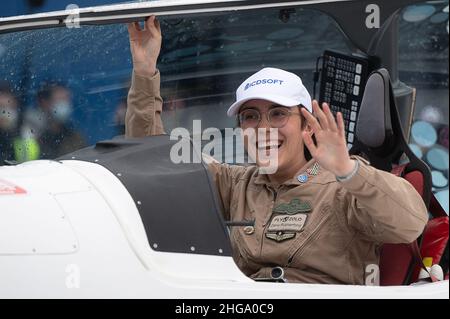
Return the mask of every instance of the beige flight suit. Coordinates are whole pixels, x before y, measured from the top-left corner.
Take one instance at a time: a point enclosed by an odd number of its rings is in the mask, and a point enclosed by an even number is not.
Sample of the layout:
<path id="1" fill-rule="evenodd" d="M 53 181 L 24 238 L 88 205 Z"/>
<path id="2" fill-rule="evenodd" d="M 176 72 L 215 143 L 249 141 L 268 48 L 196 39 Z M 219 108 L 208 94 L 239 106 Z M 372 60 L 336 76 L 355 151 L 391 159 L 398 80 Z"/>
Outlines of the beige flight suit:
<path id="1" fill-rule="evenodd" d="M 428 219 L 427 210 L 420 196 L 408 182 L 389 173 L 372 168 L 363 158 L 353 157 L 360 163 L 358 172 L 348 181 L 338 182 L 333 174 L 321 168 L 311 160 L 290 180 L 275 188 L 265 174 L 259 174 L 256 166 L 246 167 L 215 163 L 210 163 L 209 168 L 217 185 L 224 211 L 224 220 L 241 221 L 255 221 L 255 227 L 233 227 L 230 234 L 235 261 L 244 273 L 253 278 L 269 278 L 273 267 L 282 266 L 287 282 L 339 284 L 365 284 L 365 279 L 372 270 L 369 265 L 377 265 L 379 260 L 379 248 L 382 243 L 408 243 L 413 241 L 421 234 Z M 152 79 L 134 75 L 128 97 L 128 108 L 126 116 L 126 137 L 137 137 L 164 134 L 161 118 L 162 102 L 160 95 L 160 76 L 158 72 Z M 301 183 L 297 178 L 301 174 L 308 179 Z M 312 208 L 309 212 L 308 205 Z"/>

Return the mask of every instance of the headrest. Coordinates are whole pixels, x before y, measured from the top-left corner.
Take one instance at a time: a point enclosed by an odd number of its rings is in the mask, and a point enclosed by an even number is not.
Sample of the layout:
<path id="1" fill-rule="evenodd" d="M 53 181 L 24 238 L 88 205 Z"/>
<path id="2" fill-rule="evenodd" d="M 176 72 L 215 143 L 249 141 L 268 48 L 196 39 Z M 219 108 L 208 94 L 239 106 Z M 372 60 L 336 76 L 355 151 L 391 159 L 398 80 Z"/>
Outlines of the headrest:
<path id="1" fill-rule="evenodd" d="M 359 141 L 369 148 L 377 148 L 382 146 L 392 131 L 392 125 L 390 117 L 390 78 L 387 70 L 384 69 L 380 69 L 373 72 L 369 77 L 367 81 L 358 117 L 356 129 L 356 135 Z"/>

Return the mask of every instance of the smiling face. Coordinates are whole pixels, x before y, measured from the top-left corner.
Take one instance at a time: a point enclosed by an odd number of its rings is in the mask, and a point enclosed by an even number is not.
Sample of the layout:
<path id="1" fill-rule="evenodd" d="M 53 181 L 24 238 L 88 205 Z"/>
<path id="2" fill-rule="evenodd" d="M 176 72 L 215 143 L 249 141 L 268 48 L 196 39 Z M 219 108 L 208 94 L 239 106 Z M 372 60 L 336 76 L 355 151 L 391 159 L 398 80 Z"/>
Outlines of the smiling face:
<path id="1" fill-rule="evenodd" d="M 261 116 L 261 120 L 255 130 L 263 129 L 266 134 L 262 135 L 266 139 L 261 139 L 261 135 L 256 134 L 256 147 L 259 152 L 264 151 L 268 152 L 272 149 L 278 150 L 277 171 L 271 176 L 282 182 L 287 179 L 292 178 L 294 175 L 306 162 L 304 154 L 304 145 L 301 133 L 305 129 L 310 131 L 309 125 L 302 124 L 302 117 L 299 111 L 299 107 L 294 107 L 290 108 L 277 105 L 272 102 L 264 100 L 250 100 L 243 105 L 239 110 L 239 114 L 246 115 L 245 111 L 251 109 L 258 111 Z M 275 122 L 278 115 L 277 110 L 289 111 L 291 113 L 286 122 L 282 127 L 276 128 L 272 127 L 267 118 L 267 113 L 271 111 Z M 249 143 L 248 139 L 245 139 L 245 147 L 251 157 L 256 159 L 257 166 L 262 166 L 261 162 L 256 155 Z M 275 141 L 271 139 L 269 132 L 277 129 L 278 135 Z M 248 129 L 244 123 L 240 122 L 242 130 Z"/>

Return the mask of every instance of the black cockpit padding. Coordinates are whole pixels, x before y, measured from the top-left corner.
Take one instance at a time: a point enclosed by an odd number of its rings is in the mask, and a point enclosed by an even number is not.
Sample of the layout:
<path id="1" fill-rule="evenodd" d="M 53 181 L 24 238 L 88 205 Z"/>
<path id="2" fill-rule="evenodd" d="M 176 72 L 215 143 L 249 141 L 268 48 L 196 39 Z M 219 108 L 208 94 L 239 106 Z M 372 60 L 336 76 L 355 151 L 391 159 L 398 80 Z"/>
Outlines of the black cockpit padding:
<path id="1" fill-rule="evenodd" d="M 370 75 L 365 87 L 364 94 L 359 113 L 355 133 L 355 142 L 349 153 L 362 156 L 368 159 L 373 167 L 387 171 L 392 171 L 393 167 L 402 163 L 407 159 L 409 160 L 408 164 L 405 169 L 405 173 L 413 171 L 421 171 L 424 182 L 424 190 L 423 199 L 428 207 L 431 196 L 431 172 L 427 164 L 415 155 L 409 147 L 407 138 L 405 137 L 396 103 L 392 84 L 390 80 L 389 72 L 386 69 L 382 68 L 376 70 Z"/>
<path id="2" fill-rule="evenodd" d="M 224 224 L 217 199 L 216 189 L 207 171 L 207 167 L 202 163 L 173 163 L 170 157 L 171 148 L 178 141 L 171 141 L 169 136 L 163 135 L 136 139 L 129 139 L 117 138 L 112 140 L 100 142 L 93 147 L 86 148 L 59 158 L 58 160 L 78 160 L 92 162 L 103 166 L 113 173 L 124 185 L 133 199 L 143 221 L 150 247 L 158 251 L 181 253 L 190 253 L 210 255 L 231 256 L 231 248 L 227 230 Z M 191 141 L 187 141 L 191 147 L 191 153 L 194 149 Z"/>

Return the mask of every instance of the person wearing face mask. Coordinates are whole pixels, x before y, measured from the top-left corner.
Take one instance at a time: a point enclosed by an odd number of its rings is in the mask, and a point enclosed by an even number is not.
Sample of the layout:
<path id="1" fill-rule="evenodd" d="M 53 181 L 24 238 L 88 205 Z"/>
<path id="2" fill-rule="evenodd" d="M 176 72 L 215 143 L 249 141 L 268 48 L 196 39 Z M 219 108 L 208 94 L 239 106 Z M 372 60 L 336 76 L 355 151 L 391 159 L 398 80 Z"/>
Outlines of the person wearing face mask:
<path id="1" fill-rule="evenodd" d="M 69 89 L 61 85 L 55 84 L 45 86 L 38 92 L 38 107 L 30 112 L 27 117 L 30 128 L 38 138 L 41 149 L 41 158 L 52 159 L 79 149 L 87 145 L 85 140 L 81 134 L 75 130 L 71 121 L 71 117 L 73 112 L 72 97 Z"/>
<path id="2" fill-rule="evenodd" d="M 27 161 L 34 160 L 39 158 L 39 146 L 36 140 L 32 137 L 23 135 L 19 124 L 20 118 L 19 108 L 17 98 L 8 90 L 0 90 L 0 165 L 2 165 L 6 162 L 10 164 L 21 163 Z"/>
<path id="3" fill-rule="evenodd" d="M 228 110 L 228 116 L 237 116 L 240 128 L 252 130 L 278 130 L 277 140 L 256 140 L 256 148 L 265 151 L 277 149 L 277 171 L 265 173 L 258 168 L 263 166 L 247 142 L 246 149 L 256 157 L 256 165 L 243 167 L 209 161 L 208 167 L 218 189 L 225 219 L 233 221 L 254 220 L 254 226 L 233 227 L 230 234 L 234 259 L 242 271 L 251 278 L 262 280 L 280 277 L 286 282 L 365 285 L 368 266 L 379 264 L 379 247 L 385 243 L 411 243 L 421 234 L 428 220 L 427 210 L 421 197 L 408 182 L 387 172 L 377 170 L 361 157 L 348 155 L 342 113 L 335 118 L 325 103 L 322 110 L 316 101 L 312 101 L 300 78 L 294 74 L 277 68 L 264 68 L 244 81 L 236 91 L 236 101 Z M 162 102 L 159 90 L 160 76 L 156 63 L 161 47 L 161 31 L 158 21 L 152 16 L 146 21 L 145 28 L 141 29 L 138 23 L 128 24 L 133 64 L 132 84 L 129 92 L 126 119 L 126 137 L 138 137 L 165 134 L 161 118 Z M 313 157 L 309 160 L 306 151 Z"/>

